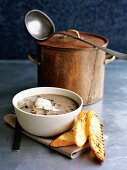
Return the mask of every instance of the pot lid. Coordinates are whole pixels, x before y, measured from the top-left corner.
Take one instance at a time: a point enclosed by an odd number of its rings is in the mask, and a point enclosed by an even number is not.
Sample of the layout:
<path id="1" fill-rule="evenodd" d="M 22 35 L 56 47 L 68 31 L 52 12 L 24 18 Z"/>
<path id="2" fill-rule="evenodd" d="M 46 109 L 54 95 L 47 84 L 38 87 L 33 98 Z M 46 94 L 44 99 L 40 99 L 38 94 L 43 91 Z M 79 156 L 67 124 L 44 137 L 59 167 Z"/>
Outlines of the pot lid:
<path id="1" fill-rule="evenodd" d="M 59 34 L 56 34 L 54 35 L 48 39 L 43 41 L 37 42 L 39 45 L 43 46 L 59 48 L 66 49 L 77 49 L 92 48 L 96 48 L 94 47 L 93 46 L 78 40 L 70 37 Z M 99 45 L 103 46 L 108 44 L 108 39 L 104 37 L 94 34 L 85 32 L 78 32 L 80 36 L 81 37 L 85 39 L 85 38 Z M 75 32 L 70 32 L 70 31 L 66 33 L 73 35 L 76 35 Z"/>

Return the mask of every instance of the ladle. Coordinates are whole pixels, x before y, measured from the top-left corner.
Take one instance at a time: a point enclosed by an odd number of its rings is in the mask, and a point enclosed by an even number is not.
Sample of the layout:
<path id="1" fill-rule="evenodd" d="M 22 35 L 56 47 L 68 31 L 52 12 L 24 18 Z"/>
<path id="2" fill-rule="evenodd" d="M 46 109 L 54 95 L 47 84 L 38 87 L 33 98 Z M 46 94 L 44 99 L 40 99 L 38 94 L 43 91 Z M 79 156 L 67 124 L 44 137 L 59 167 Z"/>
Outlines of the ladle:
<path id="1" fill-rule="evenodd" d="M 108 48 L 103 47 L 85 38 L 80 38 L 76 36 L 72 35 L 69 34 L 64 32 L 65 31 L 59 32 L 55 32 L 55 26 L 51 19 L 43 12 L 35 9 L 28 12 L 25 17 L 25 24 L 28 31 L 31 35 L 31 36 L 37 40 L 45 40 L 56 34 L 60 34 L 68 36 L 89 44 L 101 50 L 105 51 L 105 52 L 118 58 L 118 59 L 127 60 L 127 54 L 126 54 L 112 50 Z"/>

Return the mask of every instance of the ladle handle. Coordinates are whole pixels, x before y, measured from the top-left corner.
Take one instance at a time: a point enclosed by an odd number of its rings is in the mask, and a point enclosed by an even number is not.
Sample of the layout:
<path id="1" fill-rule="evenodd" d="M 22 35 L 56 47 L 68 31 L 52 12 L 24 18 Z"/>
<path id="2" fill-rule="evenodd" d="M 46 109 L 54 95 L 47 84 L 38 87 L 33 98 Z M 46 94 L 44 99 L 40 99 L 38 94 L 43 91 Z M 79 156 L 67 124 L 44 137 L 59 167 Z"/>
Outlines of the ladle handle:
<path id="1" fill-rule="evenodd" d="M 65 35 L 69 37 L 72 37 L 73 38 L 81 41 L 89 44 L 95 47 L 96 47 L 101 50 L 106 52 L 107 53 L 112 55 L 118 58 L 118 59 L 127 60 L 127 54 L 126 54 L 112 50 L 108 48 L 103 47 L 95 43 L 90 41 L 90 40 L 84 38 L 80 38 L 76 36 L 68 34 L 69 33 L 61 32 L 56 32 L 52 34 L 48 37 L 50 37 L 56 34 L 60 34 Z"/>

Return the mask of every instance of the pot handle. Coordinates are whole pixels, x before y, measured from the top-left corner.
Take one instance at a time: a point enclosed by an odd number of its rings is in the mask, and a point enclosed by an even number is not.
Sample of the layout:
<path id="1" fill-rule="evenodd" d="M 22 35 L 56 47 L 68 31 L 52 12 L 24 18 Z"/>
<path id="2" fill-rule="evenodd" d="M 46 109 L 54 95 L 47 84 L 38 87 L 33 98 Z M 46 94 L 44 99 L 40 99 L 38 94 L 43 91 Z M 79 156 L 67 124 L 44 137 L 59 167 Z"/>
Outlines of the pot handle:
<path id="1" fill-rule="evenodd" d="M 78 38 L 82 38 L 81 37 L 79 33 L 79 31 L 72 29 L 70 29 L 66 31 L 70 32 L 68 31 L 76 33 Z"/>
<path id="2" fill-rule="evenodd" d="M 105 65 L 110 63 L 113 62 L 116 58 L 116 57 L 108 54 L 107 53 L 106 58 L 104 62 Z"/>
<path id="3" fill-rule="evenodd" d="M 36 57 L 35 59 L 36 55 L 34 55 L 31 53 L 28 54 L 28 59 L 33 63 L 37 65 L 40 65 L 40 61 L 39 63 L 37 59 Z"/>
<path id="4" fill-rule="evenodd" d="M 81 38 L 80 33 L 79 35 L 79 31 L 73 29 L 70 29 L 66 31 L 68 32 L 72 32 L 76 33 L 77 37 L 80 38 Z M 66 38 L 68 36 L 64 35 L 63 38 Z"/>
<path id="5" fill-rule="evenodd" d="M 31 53 L 28 54 L 28 59 L 33 63 L 37 65 L 41 65 L 40 61 L 39 63 L 36 56 L 37 55 L 34 55 Z M 107 56 L 104 62 L 105 65 L 110 63 L 114 61 L 116 58 L 116 57 L 108 54 L 105 56 Z"/>

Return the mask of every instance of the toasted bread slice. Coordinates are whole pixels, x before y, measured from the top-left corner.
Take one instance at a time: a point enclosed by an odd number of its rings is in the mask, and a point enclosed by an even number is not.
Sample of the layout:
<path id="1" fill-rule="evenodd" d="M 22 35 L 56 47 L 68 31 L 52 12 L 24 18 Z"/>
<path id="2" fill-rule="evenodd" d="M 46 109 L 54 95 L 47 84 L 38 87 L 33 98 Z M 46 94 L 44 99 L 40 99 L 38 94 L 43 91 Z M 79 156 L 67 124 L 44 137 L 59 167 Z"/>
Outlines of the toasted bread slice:
<path id="1" fill-rule="evenodd" d="M 86 110 L 84 110 L 80 112 L 76 121 L 73 128 L 75 142 L 78 147 L 81 147 L 86 143 L 87 139 L 86 126 L 86 122 L 87 112 L 89 111 Z"/>
<path id="2" fill-rule="evenodd" d="M 102 162 L 103 160 L 104 162 L 105 155 L 104 142 L 102 130 L 102 126 L 100 122 L 98 117 L 97 116 L 94 111 L 89 111 L 87 114 L 86 125 L 87 123 L 87 131 L 89 143 L 91 149 L 94 153 L 97 159 Z"/>
<path id="3" fill-rule="evenodd" d="M 71 130 L 61 135 L 54 140 L 50 143 L 50 146 L 55 147 L 62 147 L 75 145 L 75 142 L 73 134 L 73 130 Z"/>

